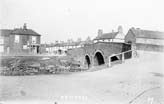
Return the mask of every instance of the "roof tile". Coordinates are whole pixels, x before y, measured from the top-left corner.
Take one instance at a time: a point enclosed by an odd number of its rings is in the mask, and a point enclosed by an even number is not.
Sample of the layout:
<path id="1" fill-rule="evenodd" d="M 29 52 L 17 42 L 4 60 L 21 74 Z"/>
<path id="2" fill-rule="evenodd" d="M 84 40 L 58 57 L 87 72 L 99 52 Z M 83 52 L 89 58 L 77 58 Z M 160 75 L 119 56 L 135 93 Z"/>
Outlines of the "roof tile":
<path id="1" fill-rule="evenodd" d="M 0 36 L 9 36 L 11 34 L 12 30 L 10 29 L 0 29 Z"/>
<path id="2" fill-rule="evenodd" d="M 110 33 L 105 33 L 100 36 L 98 36 L 93 40 L 106 39 L 111 39 L 115 38 L 118 33 L 119 32 L 114 32 Z"/>
<path id="3" fill-rule="evenodd" d="M 137 38 L 144 38 L 157 39 L 164 39 L 164 32 L 154 31 L 149 30 L 145 30 L 132 28 L 130 30 L 132 31 Z"/>
<path id="4" fill-rule="evenodd" d="M 34 30 L 30 29 L 14 29 L 12 32 L 12 34 L 26 35 L 33 35 L 40 36 L 40 34 L 36 33 Z"/>

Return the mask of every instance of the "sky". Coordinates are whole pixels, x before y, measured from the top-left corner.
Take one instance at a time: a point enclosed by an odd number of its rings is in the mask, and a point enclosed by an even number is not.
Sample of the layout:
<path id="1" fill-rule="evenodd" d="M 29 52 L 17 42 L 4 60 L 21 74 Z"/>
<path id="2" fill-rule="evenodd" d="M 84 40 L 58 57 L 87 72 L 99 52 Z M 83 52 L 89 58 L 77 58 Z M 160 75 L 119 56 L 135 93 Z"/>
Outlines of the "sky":
<path id="1" fill-rule="evenodd" d="M 112 30 L 117 31 L 118 26 L 121 25 L 123 28 L 123 32 L 126 34 L 129 28 L 133 27 L 138 28 L 150 30 L 160 31 L 164 31 L 164 8 L 163 4 L 164 4 L 163 0 L 0 0 L 0 28 L 7 29 L 11 29 L 18 28 L 22 27 L 24 23 L 27 23 L 27 28 L 33 29 L 38 33 L 42 35 L 41 40 L 42 43 L 52 43 L 56 40 L 66 41 L 68 39 L 72 38 L 73 40 L 77 40 L 77 38 L 82 38 L 84 41 L 89 35 L 93 40 L 97 35 L 98 29 L 102 29 L 104 33 L 112 32 Z"/>

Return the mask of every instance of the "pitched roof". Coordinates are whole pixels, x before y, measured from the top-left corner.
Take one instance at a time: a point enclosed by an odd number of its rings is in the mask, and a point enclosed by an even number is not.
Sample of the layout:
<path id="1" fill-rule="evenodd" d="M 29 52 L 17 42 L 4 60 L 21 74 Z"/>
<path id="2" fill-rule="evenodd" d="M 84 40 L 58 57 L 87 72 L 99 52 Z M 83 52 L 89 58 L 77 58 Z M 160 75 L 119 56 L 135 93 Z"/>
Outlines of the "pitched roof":
<path id="1" fill-rule="evenodd" d="M 11 34 L 25 35 L 31 35 L 40 36 L 40 34 L 36 33 L 34 30 L 30 29 L 24 29 L 20 28 L 18 29 L 14 29 Z"/>
<path id="2" fill-rule="evenodd" d="M 114 32 L 110 33 L 105 33 L 100 36 L 98 36 L 93 40 L 106 39 L 111 39 L 115 38 L 118 33 L 119 32 Z"/>
<path id="3" fill-rule="evenodd" d="M 129 30 L 133 32 L 132 33 L 137 37 L 135 38 L 143 38 L 156 39 L 164 39 L 164 32 L 154 31 L 149 30 L 145 30 L 132 28 Z"/>
<path id="4" fill-rule="evenodd" d="M 0 36 L 9 36 L 11 34 L 12 30 L 10 29 L 0 29 Z"/>
<path id="5" fill-rule="evenodd" d="M 3 36 L 8 36 L 12 34 L 25 35 L 32 35 L 39 36 L 41 35 L 37 33 L 31 29 L 24 29 L 18 28 L 20 29 L 13 29 L 15 30 L 9 29 L 0 29 L 0 35 Z"/>

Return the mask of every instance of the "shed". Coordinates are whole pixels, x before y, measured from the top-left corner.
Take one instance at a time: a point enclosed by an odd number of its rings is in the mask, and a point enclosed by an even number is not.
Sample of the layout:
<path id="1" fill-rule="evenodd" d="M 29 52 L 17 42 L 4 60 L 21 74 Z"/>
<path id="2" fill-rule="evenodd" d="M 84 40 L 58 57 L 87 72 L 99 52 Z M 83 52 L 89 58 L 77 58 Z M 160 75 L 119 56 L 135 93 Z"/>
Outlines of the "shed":
<path id="1" fill-rule="evenodd" d="M 127 43 L 131 43 L 136 46 L 137 51 L 138 50 L 153 51 L 164 51 L 164 32 L 156 31 L 149 30 L 145 30 L 138 28 L 136 28 L 132 27 L 132 29 L 131 27 L 125 37 L 125 42 Z"/>

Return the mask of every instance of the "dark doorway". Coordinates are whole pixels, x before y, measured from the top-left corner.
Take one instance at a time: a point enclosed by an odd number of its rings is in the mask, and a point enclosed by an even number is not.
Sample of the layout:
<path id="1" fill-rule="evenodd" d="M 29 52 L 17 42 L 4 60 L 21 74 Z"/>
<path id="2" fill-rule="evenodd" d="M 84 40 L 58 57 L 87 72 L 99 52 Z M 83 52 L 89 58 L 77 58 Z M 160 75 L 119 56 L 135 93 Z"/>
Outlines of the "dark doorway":
<path id="1" fill-rule="evenodd" d="M 37 48 L 37 55 L 39 52 L 39 46 L 35 47 Z"/>
<path id="2" fill-rule="evenodd" d="M 89 56 L 87 54 L 85 57 L 85 61 L 87 65 L 88 69 L 89 68 L 91 63 L 90 60 Z"/>
<path id="3" fill-rule="evenodd" d="M 103 56 L 100 52 L 97 52 L 94 57 L 94 65 L 100 65 L 105 64 Z"/>
<path id="4" fill-rule="evenodd" d="M 120 59 L 116 56 L 112 56 L 114 57 L 111 57 L 111 62 L 119 60 Z"/>

